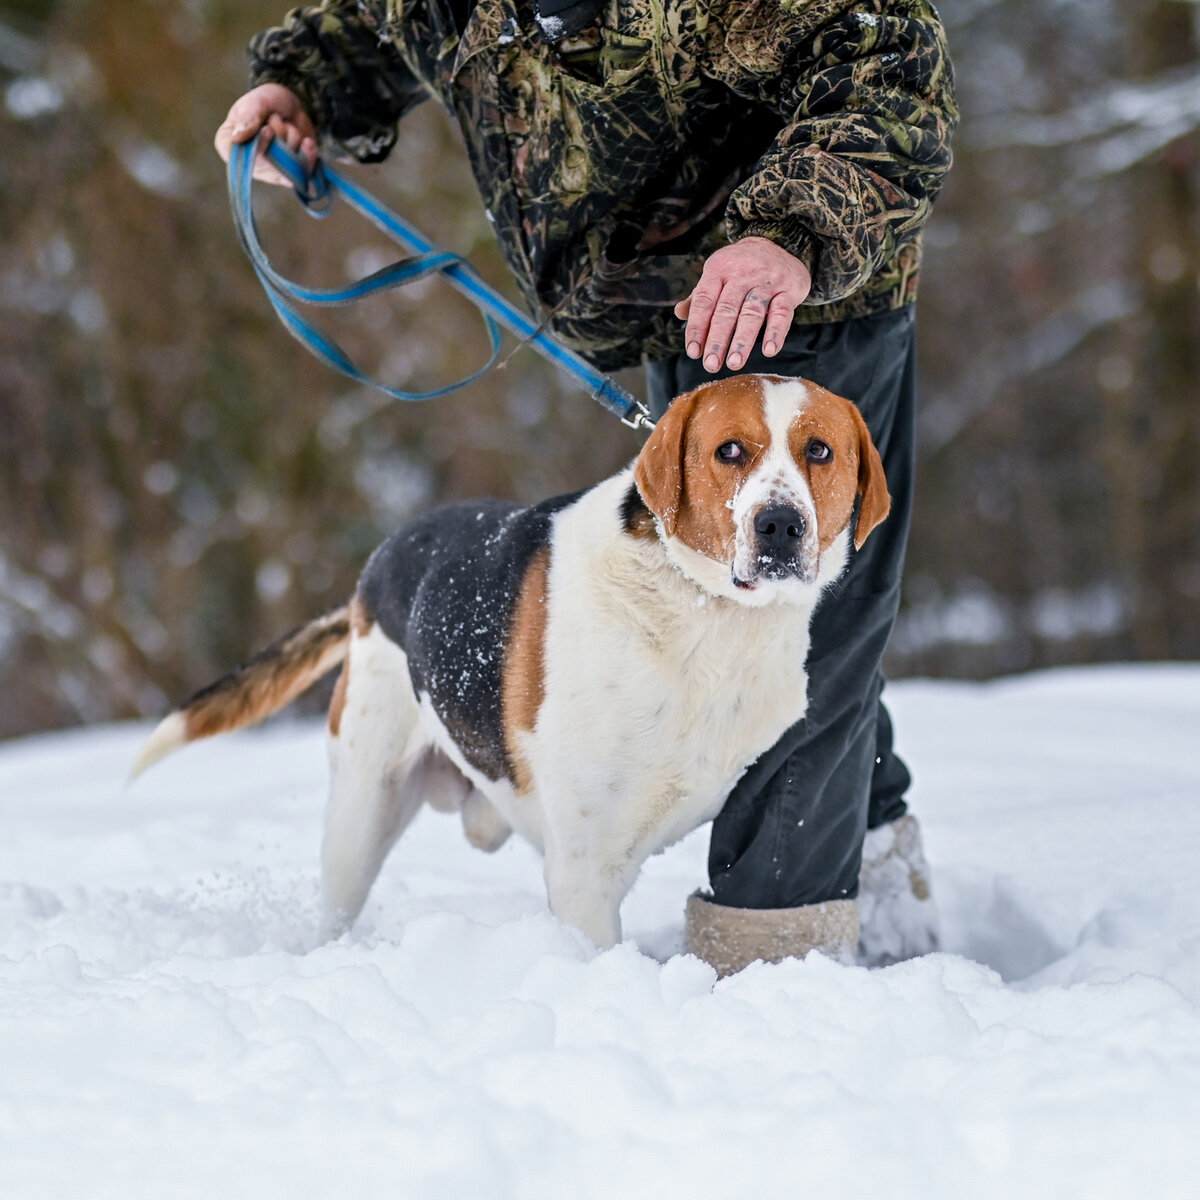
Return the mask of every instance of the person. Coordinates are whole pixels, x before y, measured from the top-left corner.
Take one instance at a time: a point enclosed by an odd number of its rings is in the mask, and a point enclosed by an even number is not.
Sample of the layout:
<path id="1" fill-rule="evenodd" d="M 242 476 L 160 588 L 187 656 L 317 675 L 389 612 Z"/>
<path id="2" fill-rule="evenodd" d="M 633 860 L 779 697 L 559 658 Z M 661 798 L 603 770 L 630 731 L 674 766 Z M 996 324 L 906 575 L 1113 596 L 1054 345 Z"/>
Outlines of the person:
<path id="1" fill-rule="evenodd" d="M 860 942 L 867 961 L 892 961 L 933 947 L 936 933 L 918 829 L 905 804 L 910 775 L 895 751 L 879 666 L 895 618 L 912 502 L 914 450 L 914 309 L 921 256 L 921 230 L 950 162 L 949 139 L 957 117 L 943 28 L 929 0 L 407 0 L 329 0 L 299 9 L 251 41 L 252 89 L 234 103 L 215 140 L 221 154 L 267 130 L 311 162 L 321 146 L 370 163 L 387 157 L 404 114 L 433 94 L 461 128 L 475 179 L 509 267 L 534 315 L 602 371 L 646 364 L 652 412 L 707 378 L 748 370 L 804 376 L 857 401 L 881 453 L 892 498 L 891 516 L 866 542 L 813 619 L 807 716 L 745 773 L 712 826 L 709 894 L 687 902 L 687 945 L 724 973 L 752 962 Z M 255 174 L 273 182 L 285 181 L 260 157 Z"/>

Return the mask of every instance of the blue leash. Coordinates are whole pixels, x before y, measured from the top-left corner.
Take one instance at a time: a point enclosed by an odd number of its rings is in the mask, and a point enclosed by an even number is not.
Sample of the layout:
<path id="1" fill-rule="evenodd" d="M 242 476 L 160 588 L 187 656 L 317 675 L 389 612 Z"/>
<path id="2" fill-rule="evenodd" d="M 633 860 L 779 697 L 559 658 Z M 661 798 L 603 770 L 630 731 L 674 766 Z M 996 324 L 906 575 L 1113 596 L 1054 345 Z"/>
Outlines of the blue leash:
<path id="1" fill-rule="evenodd" d="M 413 254 L 343 289 L 305 288 L 283 277 L 272 266 L 261 245 L 254 220 L 251 196 L 257 141 L 233 145 L 228 170 L 229 193 L 238 237 L 285 328 L 317 357 L 340 373 L 403 401 L 420 401 L 443 396 L 481 378 L 495 364 L 501 349 L 500 326 L 584 383 L 591 396 L 633 429 L 654 427 L 646 407 L 617 383 L 542 331 L 530 318 L 490 288 L 461 257 L 436 248 L 402 218 L 334 170 L 318 162 L 310 177 L 300 160 L 275 139 L 266 147 L 265 156 L 290 179 L 298 198 L 313 216 L 325 216 L 338 196 Z M 439 273 L 480 309 L 490 341 L 490 356 L 485 366 L 453 384 L 425 393 L 411 393 L 383 385 L 362 374 L 339 346 L 304 319 L 294 307 L 293 301 L 319 306 L 341 306 Z"/>

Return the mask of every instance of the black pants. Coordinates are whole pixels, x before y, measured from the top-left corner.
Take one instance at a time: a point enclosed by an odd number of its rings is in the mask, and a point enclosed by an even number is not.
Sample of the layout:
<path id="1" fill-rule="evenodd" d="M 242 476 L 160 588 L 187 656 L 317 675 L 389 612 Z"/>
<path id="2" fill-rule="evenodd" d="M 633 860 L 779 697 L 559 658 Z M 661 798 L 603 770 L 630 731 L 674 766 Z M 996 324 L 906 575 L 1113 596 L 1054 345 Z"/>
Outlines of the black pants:
<path id="1" fill-rule="evenodd" d="M 912 308 L 827 325 L 794 327 L 779 355 L 768 360 L 756 349 L 743 371 L 803 376 L 857 403 L 882 457 L 892 503 L 890 515 L 851 556 L 845 575 L 822 595 L 812 622 L 807 714 L 747 770 L 713 823 L 708 864 L 713 898 L 719 904 L 749 908 L 782 908 L 856 896 L 864 832 L 903 815 L 910 772 L 893 751 L 891 718 L 881 700 L 881 660 L 898 610 L 902 569 L 911 514 L 915 447 L 915 328 Z M 674 396 L 731 371 L 710 375 L 699 362 L 680 354 L 648 366 L 650 407 L 657 418 Z"/>

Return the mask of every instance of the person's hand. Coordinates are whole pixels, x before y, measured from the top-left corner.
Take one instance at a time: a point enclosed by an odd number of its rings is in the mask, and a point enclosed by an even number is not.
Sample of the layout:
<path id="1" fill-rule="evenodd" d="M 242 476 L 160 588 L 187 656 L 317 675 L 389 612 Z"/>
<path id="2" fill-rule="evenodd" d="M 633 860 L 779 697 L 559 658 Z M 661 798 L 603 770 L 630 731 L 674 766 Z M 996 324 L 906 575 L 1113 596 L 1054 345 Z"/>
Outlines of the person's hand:
<path id="1" fill-rule="evenodd" d="M 755 235 L 718 249 L 705 262 L 701 278 L 690 296 L 675 306 L 675 315 L 687 321 L 685 336 L 686 352 L 691 359 L 703 357 L 704 368 L 714 374 L 726 363 L 732 371 L 743 367 L 761 329 L 763 354 L 770 357 L 778 353 L 791 326 L 794 310 L 808 295 L 812 285 L 811 274 L 803 262 L 772 241 Z"/>
<path id="2" fill-rule="evenodd" d="M 263 157 L 262 152 L 272 137 L 278 138 L 311 169 L 317 156 L 316 129 L 297 96 L 283 85 L 267 83 L 256 87 L 239 98 L 232 106 L 224 122 L 218 129 L 214 139 L 215 146 L 223 161 L 228 161 L 233 144 L 247 142 L 265 129 L 254 168 L 254 177 L 268 183 L 291 187 L 291 181 Z"/>

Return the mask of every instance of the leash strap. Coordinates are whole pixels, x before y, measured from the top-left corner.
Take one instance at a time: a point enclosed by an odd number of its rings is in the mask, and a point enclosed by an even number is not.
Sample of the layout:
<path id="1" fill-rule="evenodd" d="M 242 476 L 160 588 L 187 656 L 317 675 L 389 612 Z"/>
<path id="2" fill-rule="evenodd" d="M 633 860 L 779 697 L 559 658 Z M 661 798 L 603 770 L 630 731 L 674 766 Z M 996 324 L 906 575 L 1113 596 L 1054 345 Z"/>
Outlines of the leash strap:
<path id="1" fill-rule="evenodd" d="M 272 304 L 286 328 L 317 357 L 340 373 L 403 401 L 421 401 L 445 395 L 481 378 L 495 363 L 500 351 L 500 326 L 584 383 L 592 397 L 633 429 L 654 427 L 645 406 L 617 383 L 545 333 L 530 318 L 490 288 L 461 257 L 436 248 L 402 218 L 344 176 L 319 161 L 309 176 L 302 162 L 274 138 L 264 150 L 266 157 L 291 180 L 297 197 L 312 216 L 325 216 L 338 196 L 404 248 L 411 255 L 343 289 L 313 289 L 292 283 L 273 268 L 259 240 L 252 207 L 253 168 L 258 144 L 257 139 L 232 146 L 228 175 L 229 192 L 237 234 Z M 490 357 L 485 365 L 462 380 L 430 392 L 412 393 L 388 387 L 362 374 L 342 349 L 300 315 L 292 301 L 321 306 L 342 305 L 425 278 L 436 271 L 479 308 L 490 338 Z"/>

